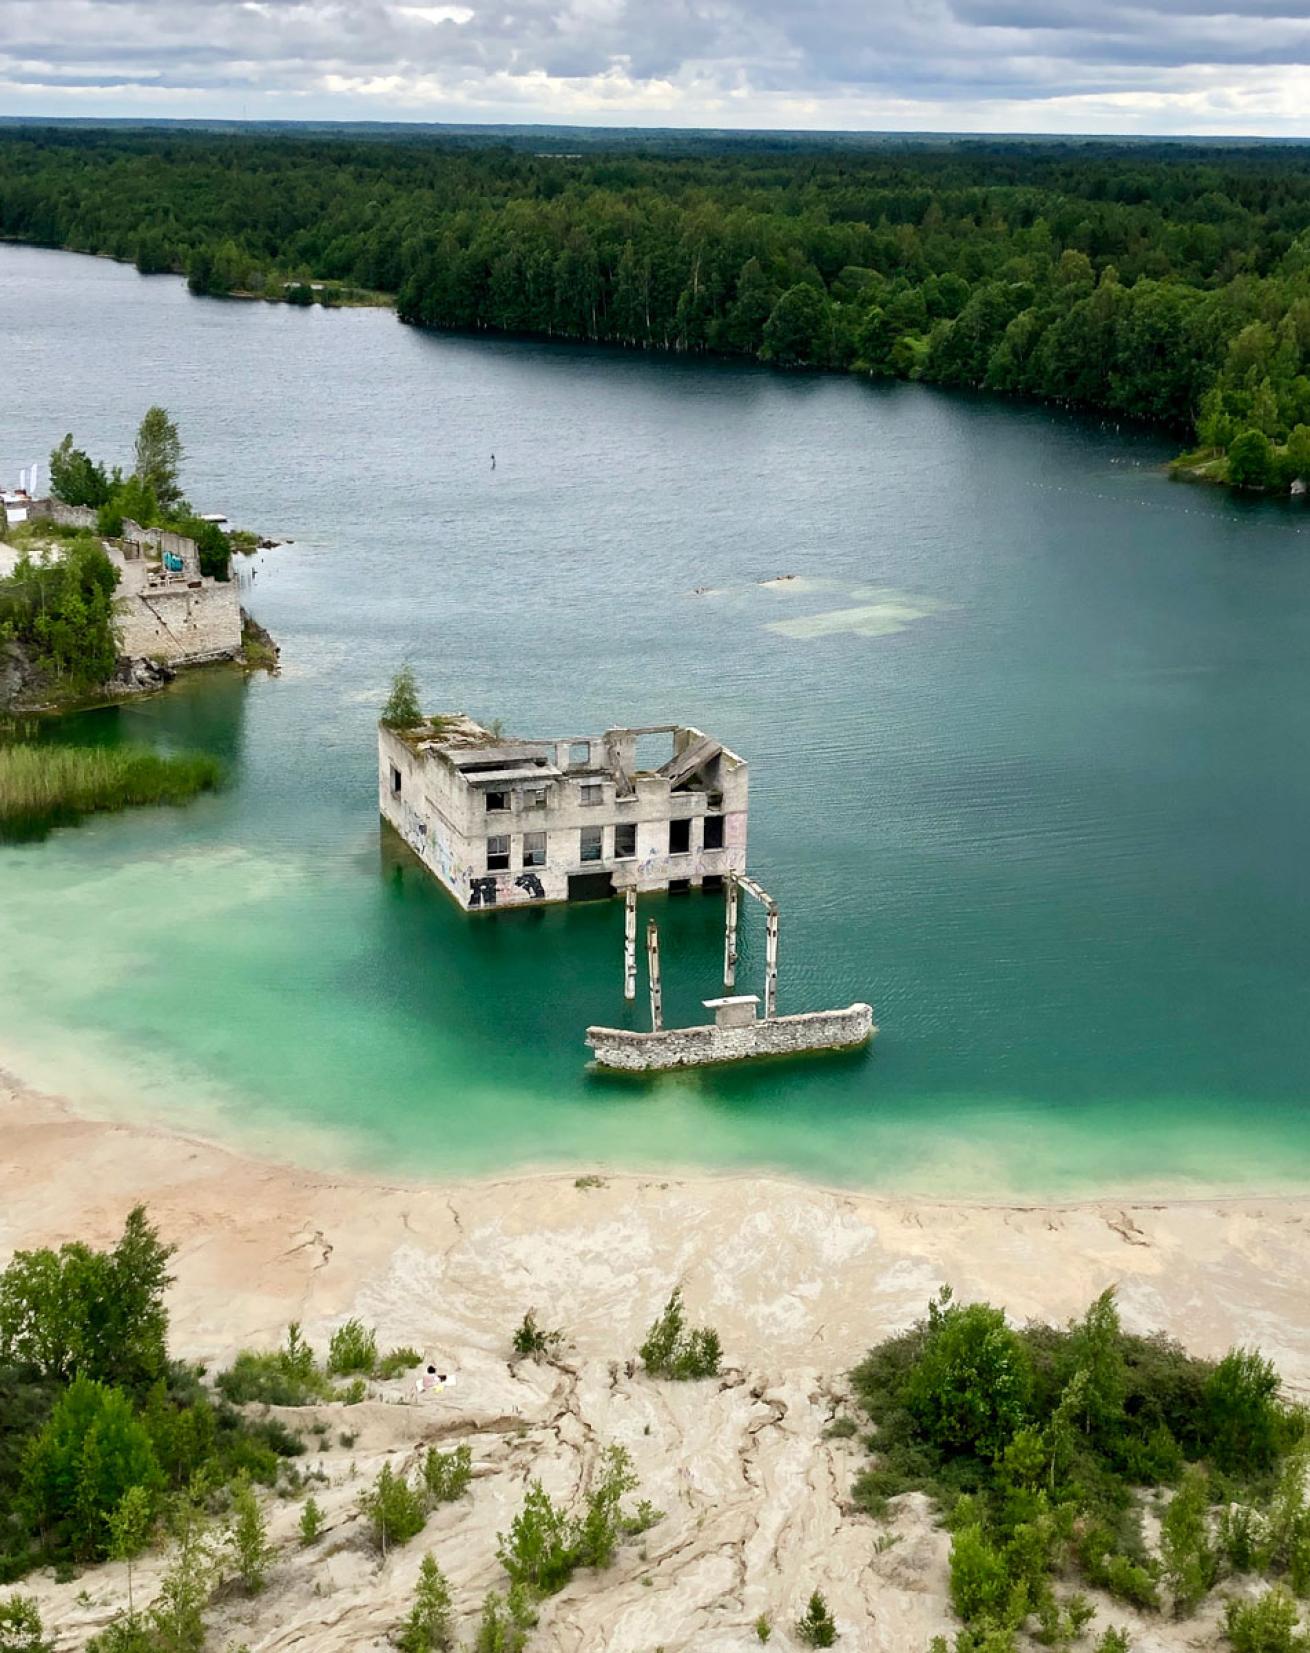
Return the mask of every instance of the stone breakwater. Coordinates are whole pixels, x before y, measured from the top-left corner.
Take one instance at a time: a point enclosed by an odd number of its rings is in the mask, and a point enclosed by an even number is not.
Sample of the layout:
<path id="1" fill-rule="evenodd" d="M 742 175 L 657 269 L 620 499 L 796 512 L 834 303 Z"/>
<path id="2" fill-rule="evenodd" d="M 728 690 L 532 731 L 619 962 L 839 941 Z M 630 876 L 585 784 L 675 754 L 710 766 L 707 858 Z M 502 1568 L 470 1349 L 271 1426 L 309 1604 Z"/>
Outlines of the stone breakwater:
<path id="1" fill-rule="evenodd" d="M 586 1040 L 600 1066 L 631 1071 L 649 1071 L 710 1064 L 773 1055 L 786 1055 L 859 1046 L 875 1035 L 872 1006 L 859 1002 L 846 1008 L 763 1019 L 737 1027 L 705 1025 L 645 1032 L 601 1027 L 588 1028 Z"/>

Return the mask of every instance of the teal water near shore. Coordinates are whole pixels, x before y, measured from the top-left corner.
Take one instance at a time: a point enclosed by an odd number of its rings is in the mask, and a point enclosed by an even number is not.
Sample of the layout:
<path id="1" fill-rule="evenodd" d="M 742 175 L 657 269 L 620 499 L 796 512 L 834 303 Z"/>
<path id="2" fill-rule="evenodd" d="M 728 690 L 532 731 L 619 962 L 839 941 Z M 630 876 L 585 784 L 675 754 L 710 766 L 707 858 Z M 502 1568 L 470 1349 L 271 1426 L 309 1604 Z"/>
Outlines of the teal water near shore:
<path id="1" fill-rule="evenodd" d="M 0 852 L 0 1064 L 99 1110 L 132 1113 L 298 1157 L 398 1174 L 464 1174 L 544 1164 L 776 1169 L 833 1182 L 961 1195 L 1059 1197 L 1134 1187 L 1304 1188 L 1310 1156 L 1310 512 L 1168 483 L 1169 439 L 996 399 L 532 343 L 426 336 L 377 311 L 326 312 L 190 298 L 181 282 L 74 255 L 0 247 L 0 324 L 8 392 L 0 419 L 0 465 L 7 479 L 64 435 L 123 459 L 143 408 L 162 400 L 182 425 L 193 502 L 294 542 L 260 556 L 243 598 L 284 649 L 278 679 L 204 671 L 155 699 L 74 719 L 49 737 L 203 748 L 226 761 L 231 784 L 189 806 L 97 819 Z M 619 1083 L 586 1071 L 585 1025 L 638 1018 L 621 1001 L 621 911 L 615 904 L 465 917 L 378 831 L 373 726 L 391 671 L 408 655 L 430 703 L 544 735 L 682 718 L 716 732 L 752 760 L 751 864 L 782 905 L 782 1010 L 872 1001 L 882 1033 L 867 1054 Z M 696 896 L 650 902 L 661 921 L 669 1019 L 692 1019 L 719 982 L 721 903 Z M 743 986 L 763 971 L 754 915 L 744 938 Z"/>

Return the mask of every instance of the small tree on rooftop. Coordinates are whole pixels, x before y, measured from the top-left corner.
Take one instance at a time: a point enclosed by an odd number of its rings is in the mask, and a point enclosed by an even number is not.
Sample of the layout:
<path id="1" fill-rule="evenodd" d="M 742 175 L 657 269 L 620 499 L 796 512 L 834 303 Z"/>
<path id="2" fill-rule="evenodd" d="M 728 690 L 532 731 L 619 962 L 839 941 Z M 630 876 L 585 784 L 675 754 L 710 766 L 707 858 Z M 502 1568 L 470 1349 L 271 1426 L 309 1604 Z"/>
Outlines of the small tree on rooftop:
<path id="1" fill-rule="evenodd" d="M 411 728 L 423 720 L 418 697 L 417 683 L 412 667 L 405 662 L 394 676 L 389 696 L 382 713 L 381 720 L 384 726 L 397 729 Z"/>

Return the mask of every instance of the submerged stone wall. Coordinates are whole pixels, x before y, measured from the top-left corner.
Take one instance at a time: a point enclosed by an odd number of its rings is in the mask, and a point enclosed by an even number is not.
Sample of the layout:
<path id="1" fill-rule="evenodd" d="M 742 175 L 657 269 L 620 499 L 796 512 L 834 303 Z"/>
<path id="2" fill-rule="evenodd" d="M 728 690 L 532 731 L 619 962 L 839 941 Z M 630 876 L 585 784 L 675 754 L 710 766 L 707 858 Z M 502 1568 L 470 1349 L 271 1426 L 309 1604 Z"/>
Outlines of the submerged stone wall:
<path id="1" fill-rule="evenodd" d="M 586 1040 L 600 1066 L 634 1071 L 649 1071 L 717 1063 L 764 1056 L 853 1047 L 864 1043 L 875 1034 L 872 1006 L 858 1002 L 848 1008 L 765 1019 L 735 1029 L 709 1025 L 644 1032 L 600 1027 L 588 1028 Z"/>

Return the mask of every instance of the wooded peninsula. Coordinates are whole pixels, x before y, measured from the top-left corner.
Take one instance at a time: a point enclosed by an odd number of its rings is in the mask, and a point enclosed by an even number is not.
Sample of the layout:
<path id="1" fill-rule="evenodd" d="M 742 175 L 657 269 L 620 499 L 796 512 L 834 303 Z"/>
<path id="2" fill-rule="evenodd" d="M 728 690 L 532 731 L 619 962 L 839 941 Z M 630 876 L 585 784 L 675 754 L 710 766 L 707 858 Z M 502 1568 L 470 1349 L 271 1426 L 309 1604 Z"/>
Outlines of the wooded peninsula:
<path id="1" fill-rule="evenodd" d="M 496 330 L 670 351 L 752 357 L 781 367 L 820 368 L 1025 394 L 1155 423 L 1195 440 L 1183 468 L 1246 488 L 1287 490 L 1310 475 L 1310 161 L 1299 146 L 999 140 L 820 142 L 786 138 L 579 139 L 568 153 L 543 151 L 540 134 L 497 141 L 434 135 L 16 126 L 0 134 L 0 237 L 132 260 L 142 272 L 184 272 L 193 291 L 329 303 L 394 299 L 402 321 L 446 328 Z"/>

